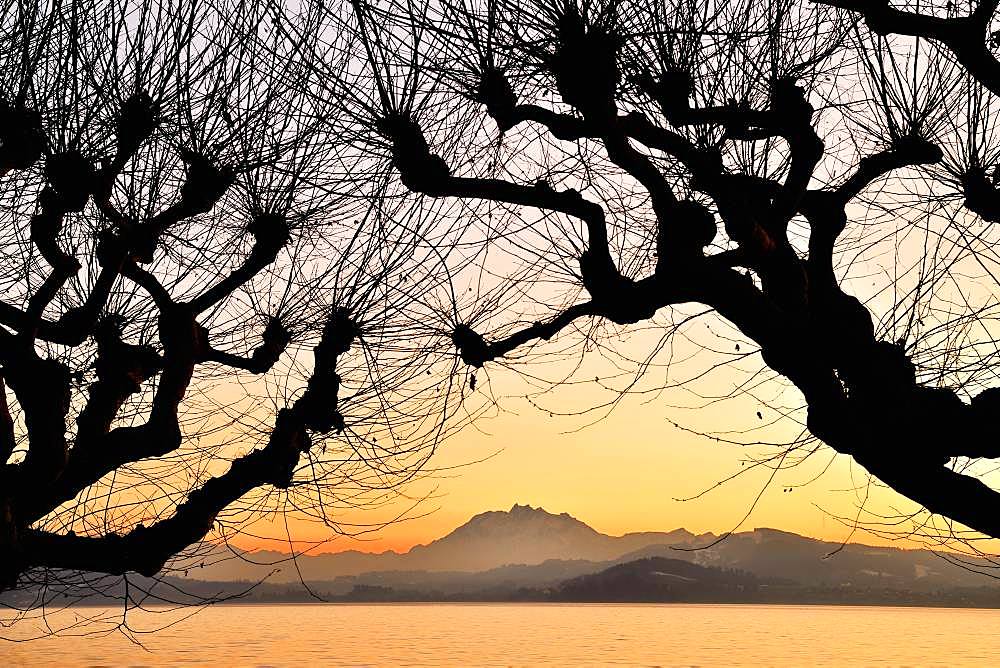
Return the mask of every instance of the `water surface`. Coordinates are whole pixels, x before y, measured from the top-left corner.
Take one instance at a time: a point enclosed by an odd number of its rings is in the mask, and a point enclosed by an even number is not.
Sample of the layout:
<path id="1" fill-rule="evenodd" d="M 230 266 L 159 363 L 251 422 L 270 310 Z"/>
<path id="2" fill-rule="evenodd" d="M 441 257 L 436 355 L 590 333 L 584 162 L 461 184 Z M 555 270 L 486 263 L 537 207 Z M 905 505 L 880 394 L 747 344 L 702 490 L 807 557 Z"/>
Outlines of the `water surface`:
<path id="1" fill-rule="evenodd" d="M 210 607 L 179 621 L 179 614 L 130 613 L 129 621 L 143 647 L 134 644 L 118 632 L 106 635 L 48 638 L 27 643 L 0 643 L 0 666 L 326 666 L 355 665 L 430 666 L 587 666 L 609 665 L 658 666 L 990 666 L 1000 660 L 1000 610 L 868 607 L 715 605 L 414 604 L 377 605 L 233 605 Z M 92 608 L 54 614 L 49 623 L 65 626 L 73 615 L 96 614 Z M 83 625 L 77 633 L 94 629 Z"/>

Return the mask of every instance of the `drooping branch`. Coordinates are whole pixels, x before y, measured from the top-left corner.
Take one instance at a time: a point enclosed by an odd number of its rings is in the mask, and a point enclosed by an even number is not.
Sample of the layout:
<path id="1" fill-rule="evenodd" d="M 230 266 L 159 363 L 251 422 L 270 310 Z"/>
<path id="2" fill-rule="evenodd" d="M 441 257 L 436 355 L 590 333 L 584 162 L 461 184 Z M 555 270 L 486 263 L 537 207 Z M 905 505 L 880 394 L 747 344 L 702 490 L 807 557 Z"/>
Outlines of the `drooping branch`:
<path id="1" fill-rule="evenodd" d="M 895 8 L 890 5 L 889 0 L 811 0 L 816 3 L 844 9 L 860 14 L 873 32 L 879 35 L 899 34 L 932 39 L 949 49 L 968 72 L 993 93 L 1000 95 L 1000 63 L 991 52 L 987 43 L 987 30 L 997 6 L 996 0 L 981 0 L 974 11 L 966 17 L 943 18 Z"/>
<path id="2" fill-rule="evenodd" d="M 914 384 L 895 388 L 891 382 L 873 385 L 868 392 L 856 387 L 855 397 L 839 406 L 810 406 L 809 426 L 811 431 L 840 452 L 848 453 L 871 473 L 895 490 L 927 509 L 989 536 L 1000 535 L 1000 493 L 971 475 L 960 473 L 946 465 L 951 457 L 999 457 L 1000 447 L 994 436 L 995 412 L 987 418 L 987 413 L 996 409 L 996 392 L 990 391 L 974 399 L 971 406 L 965 404 L 950 390 L 942 388 L 923 388 Z M 879 365 L 873 373 L 883 372 L 887 366 Z"/>

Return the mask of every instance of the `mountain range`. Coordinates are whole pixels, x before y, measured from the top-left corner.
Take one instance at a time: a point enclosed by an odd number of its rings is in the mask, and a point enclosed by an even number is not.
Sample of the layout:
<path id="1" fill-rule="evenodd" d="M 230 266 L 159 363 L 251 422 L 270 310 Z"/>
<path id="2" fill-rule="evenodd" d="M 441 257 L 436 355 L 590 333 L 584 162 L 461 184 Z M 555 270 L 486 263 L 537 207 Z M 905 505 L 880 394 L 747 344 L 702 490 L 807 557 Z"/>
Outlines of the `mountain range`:
<path id="1" fill-rule="evenodd" d="M 731 534 L 722 539 L 710 533 L 697 535 L 681 528 L 667 532 L 628 533 L 621 536 L 605 535 L 566 513 L 554 514 L 540 508 L 516 504 L 508 511 L 491 511 L 478 514 L 446 536 L 403 553 L 390 551 L 375 554 L 356 551 L 298 556 L 293 565 L 288 554 L 271 551 L 246 552 L 225 560 L 207 560 L 206 566 L 189 570 L 188 578 L 218 582 L 257 581 L 270 574 L 267 583 L 324 583 L 324 590 L 338 595 L 359 586 L 464 594 L 529 587 L 544 588 L 633 561 L 651 558 L 676 560 L 709 568 L 740 571 L 762 579 L 777 579 L 807 587 L 863 587 L 928 592 L 957 587 L 989 587 L 997 583 L 987 562 L 959 565 L 946 554 L 925 550 L 833 543 L 774 529 L 762 528 Z"/>

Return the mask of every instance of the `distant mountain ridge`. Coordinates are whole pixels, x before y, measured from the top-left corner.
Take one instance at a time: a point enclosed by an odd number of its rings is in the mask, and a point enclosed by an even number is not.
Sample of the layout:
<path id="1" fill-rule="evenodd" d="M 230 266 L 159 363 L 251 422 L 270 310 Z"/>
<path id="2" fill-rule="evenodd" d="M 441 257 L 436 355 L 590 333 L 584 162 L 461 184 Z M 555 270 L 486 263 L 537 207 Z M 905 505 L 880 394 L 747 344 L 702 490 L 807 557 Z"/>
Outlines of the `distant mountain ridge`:
<path id="1" fill-rule="evenodd" d="M 509 511 L 488 511 L 478 514 L 445 536 L 424 545 L 418 545 L 403 553 L 394 552 L 368 553 L 352 550 L 342 552 L 298 556 L 298 570 L 289 563 L 289 554 L 273 551 L 244 552 L 243 559 L 207 560 L 211 565 L 190 570 L 190 577 L 205 580 L 257 580 L 276 568 L 280 570 L 268 579 L 273 582 L 294 582 L 301 578 L 307 580 L 331 580 L 338 577 L 378 571 L 457 571 L 478 572 L 510 565 L 534 565 L 550 560 L 582 560 L 604 562 L 651 545 L 671 545 L 691 542 L 698 537 L 683 529 L 667 532 L 644 532 L 613 536 L 601 533 L 567 513 L 553 514 L 539 507 L 515 504 Z"/>
<path id="2" fill-rule="evenodd" d="M 426 570 L 481 571 L 511 564 L 534 565 L 551 559 L 602 561 L 613 559 L 627 552 L 654 544 L 672 545 L 688 542 L 696 537 L 684 529 L 667 532 L 630 533 L 617 537 L 601 533 L 567 513 L 553 514 L 541 508 L 516 504 L 508 511 L 488 511 L 477 515 L 447 535 L 426 545 L 415 546 L 405 556 L 409 566 Z"/>
<path id="3" fill-rule="evenodd" d="M 866 586 L 931 591 L 937 588 L 995 585 L 996 580 L 956 566 L 934 552 L 825 542 L 778 530 L 765 528 L 733 534 L 720 541 L 712 534 L 696 535 L 682 528 L 667 532 L 639 532 L 616 536 L 604 534 L 566 513 L 554 514 L 541 508 L 516 504 L 508 511 L 483 511 L 443 537 L 403 553 L 389 552 L 374 554 L 355 551 L 299 556 L 295 565 L 289 563 L 289 555 L 271 551 L 252 552 L 189 571 L 191 579 L 221 581 L 257 581 L 279 568 L 267 581 L 274 583 L 325 582 L 339 589 L 362 585 L 461 591 L 498 587 L 537 587 L 596 572 L 626 562 L 649 558 L 665 558 L 689 562 L 703 567 L 741 570 L 757 577 L 792 580 L 806 586 Z"/>
<path id="4" fill-rule="evenodd" d="M 992 572 L 992 564 L 967 564 L 964 568 L 931 551 L 826 542 L 775 529 L 761 528 L 717 538 L 711 534 L 695 535 L 683 529 L 608 536 L 565 513 L 556 515 L 541 508 L 516 505 L 509 510 L 480 513 L 444 537 L 402 553 L 369 554 L 357 551 L 299 556 L 293 565 L 290 555 L 271 551 L 246 552 L 236 558 L 221 550 L 204 558 L 204 566 L 191 568 L 184 578 L 169 576 L 153 579 L 133 575 L 127 582 L 157 599 L 177 604 L 200 604 L 206 601 L 240 601 L 264 603 L 330 601 L 336 602 L 453 601 L 612 602 L 616 601 L 659 602 L 902 605 L 1000 608 L 1000 579 L 983 574 Z M 124 580 L 99 589 L 88 584 L 59 602 L 68 605 L 104 605 L 125 595 Z M 45 585 L 37 584 L 0 596 L 0 604 L 28 607 L 41 596 Z"/>

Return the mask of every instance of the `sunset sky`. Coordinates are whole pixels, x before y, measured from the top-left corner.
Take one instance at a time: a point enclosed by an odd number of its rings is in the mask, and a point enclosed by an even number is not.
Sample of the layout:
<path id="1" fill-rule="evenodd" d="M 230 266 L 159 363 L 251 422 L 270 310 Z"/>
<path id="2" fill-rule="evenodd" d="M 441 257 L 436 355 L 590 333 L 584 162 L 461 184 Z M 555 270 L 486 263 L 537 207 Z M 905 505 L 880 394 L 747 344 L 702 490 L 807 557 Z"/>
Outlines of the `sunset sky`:
<path id="1" fill-rule="evenodd" d="M 886 539 L 853 529 L 833 516 L 854 519 L 861 503 L 878 514 L 914 508 L 913 504 L 876 484 L 868 485 L 868 475 L 849 459 L 821 445 L 802 465 L 776 473 L 768 486 L 771 469 L 763 466 L 747 471 L 753 459 L 777 452 L 767 445 L 739 446 L 692 433 L 711 432 L 721 439 L 753 443 L 787 442 L 798 435 L 804 415 L 795 411 L 783 416 L 780 411 L 797 406 L 798 394 L 771 380 L 763 383 L 753 391 L 719 402 L 706 398 L 708 388 L 722 395 L 760 367 L 755 354 L 706 378 L 670 390 L 649 394 L 660 378 L 652 371 L 612 410 L 595 411 L 584 416 L 549 415 L 549 411 L 568 413 L 600 404 L 617 395 L 592 382 L 562 385 L 526 400 L 528 383 L 516 373 L 488 368 L 489 387 L 503 409 L 444 442 L 430 462 L 431 472 L 405 488 L 407 496 L 379 509 L 341 513 L 335 517 L 344 524 L 374 525 L 404 513 L 407 518 L 377 529 L 353 528 L 358 537 L 337 537 L 313 549 L 318 551 L 406 549 L 439 538 L 480 511 L 508 509 L 515 503 L 542 507 L 553 513 L 567 512 L 603 532 L 612 534 L 683 527 L 697 533 L 769 526 L 824 539 L 884 543 Z M 303 549 L 309 541 L 322 541 L 334 536 L 327 527 L 292 516 L 288 524 L 293 537 Z M 253 548 L 288 549 L 284 521 L 274 523 L 254 526 L 256 533 L 274 536 L 275 541 L 241 539 L 238 544 Z M 599 357 L 576 375 L 586 377 L 592 369 L 607 370 L 608 363 Z M 622 343 L 626 350 L 643 351 L 642 334 Z M 689 364 L 688 374 L 705 365 L 716 350 Z M 715 483 L 740 472 L 739 476 L 713 489 Z M 726 338 L 730 350 L 738 346 L 717 331 L 710 336 Z M 766 485 L 753 513 L 743 519 Z M 698 498 L 682 500 L 709 491 Z"/>

